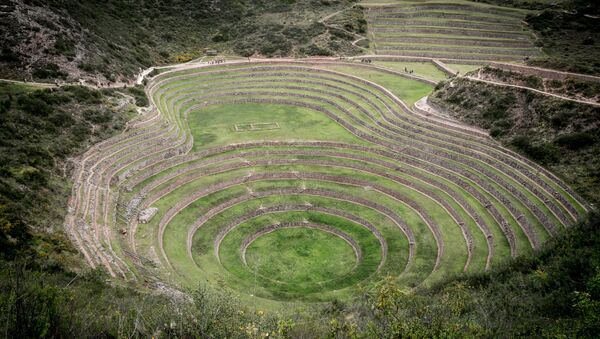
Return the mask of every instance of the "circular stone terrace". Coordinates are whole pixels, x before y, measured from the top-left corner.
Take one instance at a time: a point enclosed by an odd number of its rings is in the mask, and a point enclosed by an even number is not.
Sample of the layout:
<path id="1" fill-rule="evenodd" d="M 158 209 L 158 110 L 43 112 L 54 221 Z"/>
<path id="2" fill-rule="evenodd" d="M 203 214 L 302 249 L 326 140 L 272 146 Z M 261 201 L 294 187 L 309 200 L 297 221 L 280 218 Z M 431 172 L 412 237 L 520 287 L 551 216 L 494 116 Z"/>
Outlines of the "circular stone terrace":
<path id="1" fill-rule="evenodd" d="M 483 271 L 515 255 L 527 254 L 587 213 L 587 204 L 563 182 L 543 168 L 501 146 L 485 135 L 467 126 L 411 109 L 412 103 L 432 89 L 431 81 L 371 66 L 330 59 L 232 61 L 212 66 L 189 64 L 167 69 L 150 79 L 146 88 L 152 108 L 130 124 L 127 131 L 89 149 L 77 170 L 65 228 L 91 267 L 101 267 L 116 278 L 169 284 L 178 288 L 196 288 L 199 283 L 227 285 L 246 301 L 274 307 L 284 302 L 313 302 L 352 297 L 359 286 L 370 286 L 389 275 L 407 289 L 435 282 L 450 274 Z"/>

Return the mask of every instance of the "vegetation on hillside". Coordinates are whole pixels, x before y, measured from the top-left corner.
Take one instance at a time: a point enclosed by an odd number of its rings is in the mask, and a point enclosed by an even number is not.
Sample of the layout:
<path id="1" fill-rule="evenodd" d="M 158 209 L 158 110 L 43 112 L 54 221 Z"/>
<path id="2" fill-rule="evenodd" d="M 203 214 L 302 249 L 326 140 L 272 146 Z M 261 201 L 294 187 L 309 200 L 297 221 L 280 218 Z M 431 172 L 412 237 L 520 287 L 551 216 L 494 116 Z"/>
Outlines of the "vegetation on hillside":
<path id="1" fill-rule="evenodd" d="M 600 102 L 600 83 L 598 82 L 581 80 L 576 78 L 569 77 L 564 80 L 558 80 L 543 78 L 536 75 L 527 75 L 520 73 L 486 66 L 477 71 L 477 77 L 485 80 L 498 81 L 503 83 L 532 88 L 542 91 L 556 94 L 561 96 L 579 100 L 594 102 Z"/>
<path id="2" fill-rule="evenodd" d="M 546 55 L 530 59 L 528 64 L 579 73 L 600 74 L 600 33 L 600 2 L 593 0 L 474 0 L 474 1 L 503 6 L 529 9 L 538 11 L 527 16 L 525 20 L 534 32 L 537 38 L 536 45 L 541 48 Z"/>
<path id="3" fill-rule="evenodd" d="M 587 199 L 592 202 L 599 202 L 600 173 L 600 160 L 597 155 L 600 154 L 600 108 L 593 106 L 551 97 L 523 89 L 501 87 L 472 81 L 462 78 L 455 78 L 439 85 L 429 100 L 448 109 L 454 117 L 467 123 L 481 127 L 490 131 L 490 135 L 505 145 L 513 148 L 545 166 L 562 177 Z M 523 77 L 512 82 L 524 81 L 534 88 L 541 79 L 534 77 Z M 570 88 L 573 83 L 580 83 L 574 80 L 568 80 L 564 82 L 554 81 L 562 87 Z M 502 73 L 506 77 L 510 74 Z"/>
<path id="4" fill-rule="evenodd" d="M 383 284 L 378 291 L 355 304 L 347 306 L 337 319 L 331 322 L 334 333 L 343 338 L 359 331 L 359 337 L 397 338 L 402 337 L 420 338 L 449 337 L 545 337 L 592 338 L 600 331 L 600 258 L 600 217 L 593 213 L 587 220 L 574 227 L 563 235 L 550 241 L 534 257 L 521 257 L 489 272 L 449 279 L 430 289 L 423 289 L 413 293 L 404 293 L 391 283 Z M 348 321 L 348 311 L 360 320 L 356 322 Z"/>
<path id="5" fill-rule="evenodd" d="M 332 55 L 356 53 L 359 49 L 351 45 L 354 37 L 337 28 L 330 27 L 318 21 L 322 17 L 351 6 L 352 0 L 260 1 L 236 0 L 217 1 L 211 0 L 186 1 L 174 0 L 160 2 L 94 1 L 54 0 L 50 1 L 28 0 L 21 3 L 16 1 L 8 5 L 6 19 L 2 23 L 0 54 L 0 73 L 2 77 L 21 78 L 27 74 L 37 79 L 75 78 L 88 77 L 102 82 L 130 78 L 142 68 L 164 63 L 183 62 L 202 56 L 207 49 L 215 49 L 220 53 L 233 53 L 244 56 L 258 55 L 270 57 L 279 56 Z"/>
<path id="6" fill-rule="evenodd" d="M 529 16 L 526 20 L 535 32 L 539 39 L 537 43 L 548 56 L 544 58 L 532 60 L 532 64 L 579 73 L 600 74 L 600 3 L 592 0 L 577 0 L 569 2 L 558 8 L 545 10 L 537 15 Z"/>
<path id="7" fill-rule="evenodd" d="M 77 86 L 48 89 L 37 89 L 32 86 L 2 83 L 0 90 L 0 256 L 8 258 L 30 256 L 44 266 L 62 266 L 70 257 L 70 244 L 61 231 L 68 197 L 70 193 L 69 180 L 73 163 L 69 160 L 95 143 L 111 136 L 122 129 L 135 112 L 130 106 L 128 99 L 111 91 L 105 92 Z"/>
<path id="8" fill-rule="evenodd" d="M 100 90 L 77 86 L 42 89 L 20 84 L 0 84 L 0 313 L 0 337 L 53 337 L 57 338 L 116 337 L 284 338 L 295 337 L 365 338 L 430 337 L 593 337 L 600 333 L 600 215 L 594 212 L 529 255 L 516 258 L 485 272 L 449 277 L 432 287 L 421 287 L 409 292 L 391 277 L 358 292 L 356 299 L 306 305 L 280 313 L 251 309 L 221 279 L 218 288 L 201 285 L 183 294 L 159 284 L 162 294 L 153 294 L 135 284 L 121 285 L 100 269 L 82 268 L 82 260 L 62 231 L 74 159 L 92 145 L 120 132 L 135 113 L 133 103 L 143 106 L 149 102 L 141 87 Z M 27 72 L 35 79 L 64 79 L 89 75 L 95 79 L 113 81 L 132 76 L 140 68 L 159 63 L 188 61 L 210 48 L 246 56 L 333 55 L 357 52 L 350 42 L 366 30 L 362 9 L 348 0 L 267 1 L 219 0 L 147 2 L 51 0 L 22 0 L 11 5 L 30 11 L 33 20 L 25 23 L 13 17 L 0 23 L 0 77 L 18 78 Z M 600 203 L 600 109 L 527 91 L 493 86 L 456 77 L 440 84 L 430 99 L 463 121 L 489 130 L 494 138 L 559 174 L 590 202 Z M 531 63 L 579 72 L 600 74 L 598 58 L 598 6 L 590 0 L 563 1 L 527 20 L 537 32 L 548 58 Z M 548 82 L 536 77 L 518 76 L 508 72 L 495 74 L 508 82 L 553 90 L 577 97 L 597 98 L 598 86 L 573 80 Z M 405 82 L 394 75 L 368 75 L 368 79 L 388 87 L 410 103 L 422 96 L 427 84 L 400 90 L 388 84 Z M 489 3 L 539 9 L 547 0 L 480 0 Z M 345 66 L 332 69 L 367 78 L 365 69 Z M 32 59 L 35 45 L 43 47 L 40 59 Z M 341 14 L 321 23 L 318 19 L 337 11 Z M 200 124 L 199 117 L 192 117 L 189 124 Z"/>
<path id="9" fill-rule="evenodd" d="M 22 263 L 0 261 L 0 275 L 7 278 L 0 280 L 0 333 L 5 336 L 24 337 L 188 337 L 211 338 L 215 337 L 280 338 L 315 337 L 345 338 L 450 337 L 592 337 L 600 331 L 598 316 L 600 312 L 600 217 L 593 213 L 589 218 L 548 243 L 534 257 L 521 257 L 489 272 L 449 279 L 430 289 L 422 289 L 414 293 L 405 293 L 389 279 L 374 290 L 365 292 L 351 304 L 335 301 L 314 308 L 310 307 L 292 314 L 271 314 L 247 309 L 225 288 L 219 291 L 200 286 L 187 300 L 146 294 L 127 288 L 109 286 L 104 281 L 104 274 L 98 271 L 78 275 L 60 270 L 41 270 Z"/>
<path id="10" fill-rule="evenodd" d="M 555 8 L 571 0 L 473 0 L 474 2 L 478 2 L 490 4 L 499 6 L 503 6 L 521 8 L 535 10 L 542 10 L 550 8 Z"/>

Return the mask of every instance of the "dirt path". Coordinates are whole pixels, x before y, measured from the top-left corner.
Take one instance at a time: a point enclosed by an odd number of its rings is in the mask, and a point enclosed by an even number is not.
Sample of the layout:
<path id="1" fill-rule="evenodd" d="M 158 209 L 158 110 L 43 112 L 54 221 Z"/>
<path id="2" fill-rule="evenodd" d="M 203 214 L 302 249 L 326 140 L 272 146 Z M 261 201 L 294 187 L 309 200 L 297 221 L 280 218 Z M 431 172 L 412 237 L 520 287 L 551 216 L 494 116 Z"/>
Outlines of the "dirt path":
<path id="1" fill-rule="evenodd" d="M 337 11 L 326 16 L 318 20 L 319 23 L 323 23 L 329 19 L 339 14 L 345 10 L 346 9 L 342 9 L 342 10 Z"/>
<path id="2" fill-rule="evenodd" d="M 540 94 L 553 97 L 564 100 L 600 107 L 600 103 L 596 102 L 580 100 L 567 97 L 543 91 L 529 87 L 498 82 L 487 80 L 481 79 L 477 77 L 469 76 L 464 76 L 464 78 L 474 81 L 476 81 L 494 85 L 498 86 L 515 88 L 528 90 Z"/>
<path id="3" fill-rule="evenodd" d="M 358 42 L 364 40 L 368 38 L 366 37 L 362 36 L 352 42 L 352 45 L 363 50 L 368 51 L 368 48 L 367 48 L 360 46 L 357 45 Z"/>

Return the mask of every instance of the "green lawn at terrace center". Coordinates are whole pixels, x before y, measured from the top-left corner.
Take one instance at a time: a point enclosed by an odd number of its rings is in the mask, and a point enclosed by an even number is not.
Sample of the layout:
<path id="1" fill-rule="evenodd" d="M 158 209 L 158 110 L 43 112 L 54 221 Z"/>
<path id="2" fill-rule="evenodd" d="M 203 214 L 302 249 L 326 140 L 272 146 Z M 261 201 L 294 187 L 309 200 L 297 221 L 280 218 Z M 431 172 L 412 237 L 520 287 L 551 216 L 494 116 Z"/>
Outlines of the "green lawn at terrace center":
<path id="1" fill-rule="evenodd" d="M 299 140 L 338 141 L 352 143 L 364 143 L 342 127 L 322 113 L 307 108 L 276 104 L 242 103 L 244 104 L 231 104 L 213 105 L 190 112 L 188 120 L 194 140 L 194 151 L 228 144 L 267 140 L 272 141 Z M 255 124 L 268 124 L 276 123 L 280 128 L 236 131 L 236 125 Z"/>
<path id="2" fill-rule="evenodd" d="M 356 260 L 355 254 L 351 246 L 343 239 L 335 235 L 320 230 L 307 228 L 289 228 L 280 229 L 264 235 L 255 240 L 247 249 L 246 256 L 249 268 L 256 273 L 273 280 L 292 283 L 309 282 L 319 282 L 346 274 L 353 268 Z"/>

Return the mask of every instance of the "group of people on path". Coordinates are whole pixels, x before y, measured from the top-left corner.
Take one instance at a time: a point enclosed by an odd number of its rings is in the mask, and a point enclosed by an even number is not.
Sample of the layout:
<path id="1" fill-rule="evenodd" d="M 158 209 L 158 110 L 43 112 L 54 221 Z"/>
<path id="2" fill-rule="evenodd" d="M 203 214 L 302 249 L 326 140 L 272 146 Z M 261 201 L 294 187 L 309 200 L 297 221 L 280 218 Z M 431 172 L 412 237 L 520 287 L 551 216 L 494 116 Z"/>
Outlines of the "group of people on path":
<path id="1" fill-rule="evenodd" d="M 218 64 L 223 63 L 226 61 L 223 59 L 218 59 L 210 61 L 207 63 L 212 64 Z"/>

